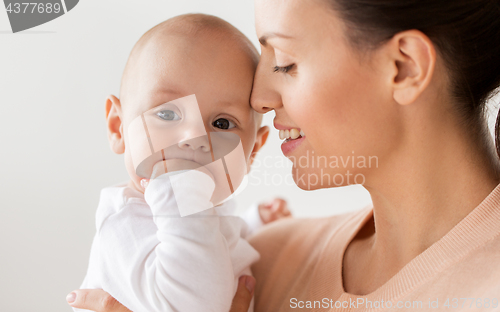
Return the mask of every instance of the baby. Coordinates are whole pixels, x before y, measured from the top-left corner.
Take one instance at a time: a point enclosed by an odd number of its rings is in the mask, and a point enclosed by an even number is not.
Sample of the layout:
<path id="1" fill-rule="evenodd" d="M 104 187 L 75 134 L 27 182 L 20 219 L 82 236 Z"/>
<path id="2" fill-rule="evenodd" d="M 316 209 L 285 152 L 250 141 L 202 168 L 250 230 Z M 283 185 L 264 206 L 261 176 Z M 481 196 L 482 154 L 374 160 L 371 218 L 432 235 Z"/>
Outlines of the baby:
<path id="1" fill-rule="evenodd" d="M 266 141 L 270 129 L 260 126 L 262 116 L 251 109 L 249 102 L 253 79 L 259 57 L 258 52 L 247 38 L 230 24 L 213 16 L 190 14 L 176 17 L 159 24 L 144 34 L 133 48 L 123 74 L 119 99 L 110 95 L 106 102 L 106 116 L 109 141 L 113 152 L 124 155 L 126 168 L 130 176 L 129 183 L 102 189 L 96 216 L 97 232 L 93 241 L 87 273 L 80 288 L 102 288 L 133 312 L 175 311 L 188 312 L 208 311 L 221 312 L 228 311 L 237 286 L 238 276 L 251 273 L 250 266 L 260 255 L 244 240 L 253 230 L 239 217 L 234 215 L 234 203 L 230 198 L 244 186 L 245 178 L 256 154 Z M 246 214 L 254 227 L 291 215 L 283 201 L 276 199 L 273 203 L 257 205 Z"/>

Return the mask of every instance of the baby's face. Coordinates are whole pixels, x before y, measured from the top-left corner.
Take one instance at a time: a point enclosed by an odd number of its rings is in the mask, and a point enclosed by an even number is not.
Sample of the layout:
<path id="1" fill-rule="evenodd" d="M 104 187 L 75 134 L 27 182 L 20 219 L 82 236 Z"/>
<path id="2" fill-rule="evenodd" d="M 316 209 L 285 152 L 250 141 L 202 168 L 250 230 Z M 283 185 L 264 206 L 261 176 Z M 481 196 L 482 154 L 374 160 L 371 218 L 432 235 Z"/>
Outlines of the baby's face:
<path id="1" fill-rule="evenodd" d="M 256 114 L 251 107 L 249 101 L 255 67 L 255 61 L 230 39 L 221 39 L 213 40 L 207 36 L 195 39 L 172 35 L 164 35 L 161 39 L 148 41 L 139 57 L 132 65 L 122 89 L 121 97 L 123 132 L 125 143 L 125 163 L 133 185 L 137 190 L 143 191 L 139 181 L 144 178 L 149 178 L 154 164 L 164 160 L 177 170 L 185 168 L 176 167 L 176 160 L 187 160 L 205 167 L 225 153 L 239 148 L 242 152 L 234 154 L 231 166 L 243 168 L 244 174 L 249 170 L 250 158 L 257 134 Z M 216 183 L 226 179 L 224 170 L 212 170 Z"/>

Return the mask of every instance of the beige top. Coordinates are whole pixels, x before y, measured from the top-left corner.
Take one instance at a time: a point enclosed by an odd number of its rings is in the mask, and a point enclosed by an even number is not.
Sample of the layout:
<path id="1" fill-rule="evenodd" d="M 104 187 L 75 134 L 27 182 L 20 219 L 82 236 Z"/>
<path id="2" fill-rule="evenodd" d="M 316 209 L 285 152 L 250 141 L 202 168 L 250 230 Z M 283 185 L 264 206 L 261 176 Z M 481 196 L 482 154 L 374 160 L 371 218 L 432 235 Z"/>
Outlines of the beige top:
<path id="1" fill-rule="evenodd" d="M 265 227 L 249 241 L 261 254 L 261 260 L 251 268 L 258 282 L 255 291 L 255 312 L 302 311 L 396 311 L 500 311 L 500 184 L 488 195 L 485 200 L 443 237 L 407 264 L 394 276 L 375 291 L 362 297 L 344 292 L 342 277 L 342 260 L 347 246 L 366 222 L 373 217 L 372 207 L 341 215 L 315 219 L 287 219 L 273 223 Z"/>

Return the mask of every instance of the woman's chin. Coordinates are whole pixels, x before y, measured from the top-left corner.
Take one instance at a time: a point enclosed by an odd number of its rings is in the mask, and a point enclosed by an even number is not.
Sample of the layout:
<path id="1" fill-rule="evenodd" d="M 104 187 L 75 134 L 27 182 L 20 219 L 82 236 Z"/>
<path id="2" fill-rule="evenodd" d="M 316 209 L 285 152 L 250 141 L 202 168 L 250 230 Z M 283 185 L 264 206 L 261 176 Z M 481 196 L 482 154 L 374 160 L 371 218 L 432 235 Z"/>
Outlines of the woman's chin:
<path id="1" fill-rule="evenodd" d="M 324 188 L 328 188 L 320 185 L 317 185 L 313 186 L 301 183 L 297 183 L 296 181 L 296 185 L 301 189 L 307 191 L 311 191 L 320 189 Z"/>
<path id="2" fill-rule="evenodd" d="M 299 169 L 294 167 L 292 170 L 292 175 L 294 182 L 300 189 L 305 190 L 314 190 L 331 187 L 329 185 L 325 185 L 323 182 L 319 180 L 319 176 L 315 173 L 307 170 Z"/>
<path id="3" fill-rule="evenodd" d="M 349 185 L 360 184 L 364 184 L 364 175 L 362 179 L 357 179 L 363 182 L 363 183 L 356 182 L 355 175 L 348 171 L 344 172 L 340 171 L 330 172 L 320 168 L 315 169 L 311 168 L 302 168 L 293 166 L 292 171 L 292 177 L 295 184 L 302 190 L 314 190 L 326 188 L 349 186 Z M 357 173 L 356 177 L 363 174 Z"/>

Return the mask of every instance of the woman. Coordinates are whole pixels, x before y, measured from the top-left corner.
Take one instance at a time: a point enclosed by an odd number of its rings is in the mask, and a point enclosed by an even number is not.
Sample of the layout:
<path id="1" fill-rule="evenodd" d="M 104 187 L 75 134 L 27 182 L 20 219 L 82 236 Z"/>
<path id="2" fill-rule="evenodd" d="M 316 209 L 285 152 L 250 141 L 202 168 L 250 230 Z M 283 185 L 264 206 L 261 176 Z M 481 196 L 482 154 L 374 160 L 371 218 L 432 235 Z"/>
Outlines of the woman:
<path id="1" fill-rule="evenodd" d="M 276 111 L 275 128 L 301 130 L 305 135 L 282 144 L 283 153 L 294 162 L 293 177 L 298 186 L 308 190 L 360 183 L 370 192 L 374 206 L 356 212 L 322 219 L 294 219 L 277 222 L 262 231 L 251 241 L 262 257 L 253 269 L 257 282 L 255 290 L 256 311 L 284 311 L 299 308 L 324 311 L 341 309 L 398 308 L 416 309 L 498 310 L 500 287 L 500 164 L 484 118 L 485 103 L 500 84 L 500 3 L 496 0 L 467 1 L 333 0 L 300 1 L 256 0 L 256 28 L 262 47 L 262 57 L 256 74 L 251 106 L 259 112 Z M 245 311 L 245 305 L 253 290 L 253 279 L 242 278 L 233 311 Z M 105 293 L 96 291 L 84 294 L 107 299 Z M 97 311 L 119 311 L 121 307 L 105 310 L 88 304 Z M 497 119 L 496 137 L 498 150 L 499 132 Z"/>

